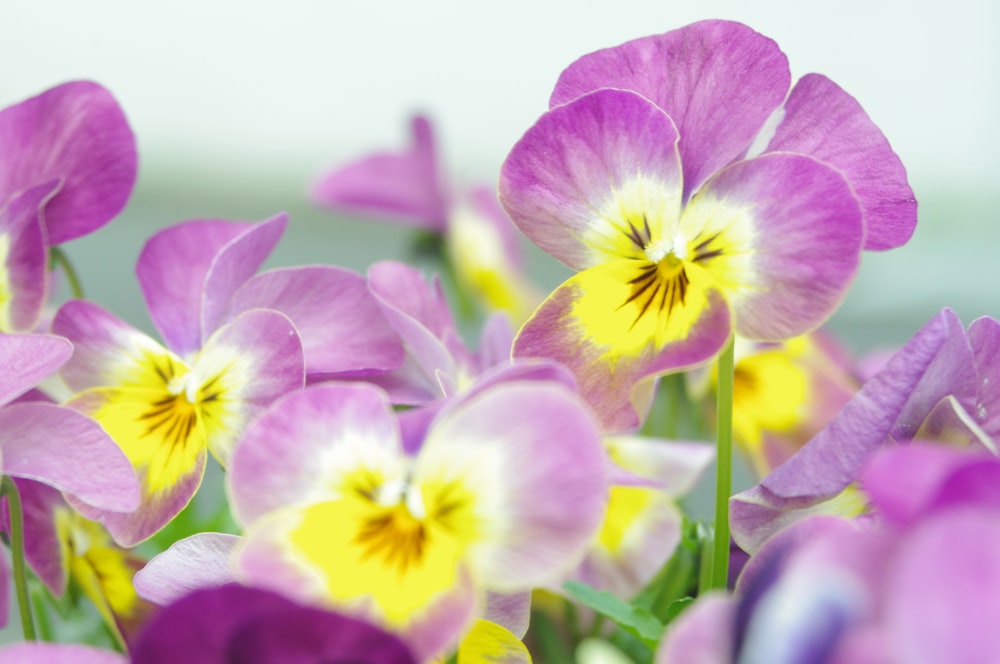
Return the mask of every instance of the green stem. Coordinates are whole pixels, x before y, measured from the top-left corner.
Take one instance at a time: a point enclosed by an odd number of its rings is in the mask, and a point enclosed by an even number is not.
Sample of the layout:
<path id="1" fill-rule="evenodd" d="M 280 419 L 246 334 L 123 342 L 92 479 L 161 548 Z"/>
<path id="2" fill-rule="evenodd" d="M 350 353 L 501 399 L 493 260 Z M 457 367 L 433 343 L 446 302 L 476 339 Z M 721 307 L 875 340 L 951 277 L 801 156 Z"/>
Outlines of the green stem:
<path id="1" fill-rule="evenodd" d="M 732 338 L 718 360 L 717 417 L 717 465 L 715 521 L 713 544 L 711 588 L 724 590 L 727 586 L 730 545 L 729 512 L 729 499 L 731 494 L 732 476 L 732 430 L 734 375 L 734 344 Z"/>
<path id="2" fill-rule="evenodd" d="M 75 269 L 65 253 L 59 246 L 52 246 L 50 249 L 50 258 L 52 267 L 55 268 L 57 265 L 61 267 L 66 277 L 73 296 L 75 299 L 83 299 L 84 295 L 80 279 Z"/>
<path id="3" fill-rule="evenodd" d="M 25 566 L 23 530 L 23 513 L 18 490 L 12 479 L 5 475 L 0 483 L 0 496 L 6 496 L 8 505 L 11 551 L 14 582 L 24 637 L 26 641 L 33 641 L 37 639 L 33 620 Z"/>

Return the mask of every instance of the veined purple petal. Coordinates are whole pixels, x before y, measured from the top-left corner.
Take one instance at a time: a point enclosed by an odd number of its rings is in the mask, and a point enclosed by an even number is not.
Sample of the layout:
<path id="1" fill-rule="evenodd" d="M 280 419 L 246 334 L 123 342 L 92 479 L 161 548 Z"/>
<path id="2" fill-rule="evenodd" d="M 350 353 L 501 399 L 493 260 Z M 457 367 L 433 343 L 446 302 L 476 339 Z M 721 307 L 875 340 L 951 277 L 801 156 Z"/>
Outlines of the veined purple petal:
<path id="1" fill-rule="evenodd" d="M 531 593 L 527 591 L 511 594 L 505 594 L 487 591 L 483 619 L 497 624 L 505 628 L 518 638 L 523 638 L 529 626 L 531 602 Z"/>
<path id="2" fill-rule="evenodd" d="M 833 169 L 805 156 L 788 154 L 771 154 L 733 164 L 715 175 L 699 190 L 684 210 L 681 226 L 699 230 L 708 237 L 717 232 L 726 247 L 731 241 L 737 250 L 746 252 L 745 256 L 728 256 L 724 248 L 721 255 L 705 259 L 702 263 L 719 281 L 734 307 L 736 334 L 752 339 L 781 340 L 807 332 L 821 325 L 842 301 L 858 267 L 865 228 L 856 198 L 842 176 Z"/>
<path id="3" fill-rule="evenodd" d="M 151 621 L 133 648 L 132 664 L 172 664 L 179 662 L 194 664 L 222 664 L 239 661 L 248 664 L 306 664 L 323 661 L 352 662 L 370 662 L 374 664 L 414 664 L 415 660 L 400 640 L 365 622 L 317 608 L 303 606 L 273 592 L 231 584 L 220 587 L 193 592 L 165 609 Z"/>
<path id="4" fill-rule="evenodd" d="M 543 249 L 575 270 L 582 270 L 616 257 L 628 257 L 628 251 L 644 251 L 633 238 L 645 233 L 645 240 L 658 238 L 675 223 L 680 213 L 682 180 L 680 159 L 676 145 L 679 135 L 669 116 L 638 94 L 621 90 L 597 90 L 542 115 L 515 145 L 502 166 L 499 185 L 500 201 L 518 228 Z"/>
<path id="5" fill-rule="evenodd" d="M 706 20 L 663 34 L 638 39 L 581 57 L 562 73 L 550 99 L 550 108 L 566 103 L 588 92 L 601 88 L 616 88 L 634 91 L 655 103 L 675 122 L 680 136 L 679 148 L 684 171 L 683 182 L 685 200 L 714 173 L 743 154 L 768 117 L 781 103 L 789 89 L 790 75 L 786 57 L 772 40 L 739 23 L 719 20 Z"/>
<path id="6" fill-rule="evenodd" d="M 606 502 L 605 458 L 595 422 L 576 396 L 560 384 L 528 381 L 503 383 L 446 407 L 431 426 L 412 473 L 416 485 L 426 478 L 439 482 L 461 482 L 472 494 L 487 529 L 471 543 L 468 555 L 475 580 L 499 592 L 521 591 L 534 586 L 556 582 L 576 564 L 602 518 Z"/>
<path id="7" fill-rule="evenodd" d="M 825 430 L 806 445 L 810 453 L 801 452 L 773 472 L 762 484 L 782 495 L 817 495 L 821 492 L 835 493 L 857 478 L 862 463 L 889 437 L 898 440 L 910 439 L 926 415 L 946 395 L 956 395 L 964 406 L 974 399 L 975 379 L 970 349 L 960 322 L 951 309 L 945 309 L 920 330 L 858 393 Z M 809 454 L 818 455 L 809 463 Z"/>
<path id="8" fill-rule="evenodd" d="M 95 508 L 117 512 L 129 512 L 139 506 L 139 486 L 129 461 L 114 442 L 95 421 L 71 410 L 51 403 L 14 403 L 0 410 L 0 448 L 3 472 L 9 475 L 43 482 Z"/>
<path id="9" fill-rule="evenodd" d="M 199 533 L 175 542 L 168 549 L 152 558 L 134 577 L 134 586 L 139 596 L 146 600 L 162 606 L 172 603 L 188 593 L 198 589 L 219 586 L 236 581 L 229 566 L 234 547 L 242 540 L 238 536 L 219 533 Z"/>
<path id="10" fill-rule="evenodd" d="M 226 304 L 233 291 L 256 271 L 279 238 L 287 222 L 287 216 L 280 215 L 260 224 L 206 219 L 183 222 L 158 232 L 148 240 L 139 257 L 136 271 L 151 318 L 169 347 L 183 356 L 198 350 L 203 340 L 216 328 L 202 330 L 202 314 L 208 287 L 208 276 L 219 256 L 229 247 L 237 254 L 225 263 L 239 263 L 240 269 L 220 269 L 220 277 L 226 274 L 238 283 L 222 284 L 214 298 Z"/>
<path id="11" fill-rule="evenodd" d="M 6 664 L 129 664 L 128 658 L 120 653 L 102 650 L 89 646 L 74 644 L 66 644 L 31 642 L 8 645 L 0 648 L 0 659 Z"/>
<path id="12" fill-rule="evenodd" d="M 399 367 L 403 360 L 403 347 L 398 335 L 386 320 L 362 276 L 348 270 L 325 265 L 271 270 L 251 277 L 234 294 L 229 304 L 229 316 L 254 308 L 265 308 L 279 311 L 291 319 L 303 343 L 307 374 L 332 374 L 360 371 L 388 371 Z"/>
<path id="13" fill-rule="evenodd" d="M 42 220 L 42 208 L 59 190 L 62 181 L 51 181 L 30 189 L 5 201 L 0 190 L 0 332 L 30 332 L 36 329 L 48 292 L 49 282 L 48 259 L 48 247 Z"/>
<path id="14" fill-rule="evenodd" d="M 435 231 L 443 232 L 447 224 L 447 197 L 441 183 L 432 129 L 428 119 L 416 115 L 411 121 L 413 143 L 408 150 L 396 153 L 378 153 L 342 166 L 323 176 L 312 186 L 311 197 L 314 202 L 330 209 L 377 218 L 394 220 Z"/>
<path id="15" fill-rule="evenodd" d="M 885 137 L 856 100 L 827 78 L 818 74 L 807 74 L 796 83 L 782 109 L 783 116 L 766 150 L 806 154 L 834 167 L 843 174 L 860 202 L 866 226 L 865 250 L 884 250 L 900 246 L 910 239 L 917 221 L 917 204 L 907 180 L 905 169 Z"/>
<path id="16" fill-rule="evenodd" d="M 52 374 L 69 359 L 73 352 L 73 346 L 67 339 L 55 336 L 38 334 L 22 335 L 0 334 L 0 405 L 5 404 L 34 387 L 43 379 Z"/>
<path id="17" fill-rule="evenodd" d="M 61 85 L 0 111 L 0 203 L 8 197 L 27 188 L 60 178 L 63 184 L 57 195 L 45 205 L 45 225 L 49 244 L 56 245 L 94 231 L 120 212 L 129 197 L 136 177 L 137 159 L 134 136 L 119 105 L 107 90 L 94 82 L 76 81 Z"/>
<path id="18" fill-rule="evenodd" d="M 379 461 L 401 459 L 400 434 L 386 397 L 380 390 L 362 384 L 348 385 L 323 384 L 292 393 L 275 403 L 248 428 L 233 455 L 227 481 L 231 507 L 238 522 L 246 526 L 266 513 L 289 505 L 314 503 L 334 499 L 339 488 L 336 480 L 342 474 Z"/>
<path id="19" fill-rule="evenodd" d="M 56 597 L 61 597 L 66 588 L 67 580 L 67 571 L 64 558 L 63 544 L 57 525 L 57 510 L 72 510 L 60 491 L 44 483 L 25 479 L 18 478 L 14 480 L 22 502 L 25 551 L 25 558 L 32 570 L 52 593 Z"/>

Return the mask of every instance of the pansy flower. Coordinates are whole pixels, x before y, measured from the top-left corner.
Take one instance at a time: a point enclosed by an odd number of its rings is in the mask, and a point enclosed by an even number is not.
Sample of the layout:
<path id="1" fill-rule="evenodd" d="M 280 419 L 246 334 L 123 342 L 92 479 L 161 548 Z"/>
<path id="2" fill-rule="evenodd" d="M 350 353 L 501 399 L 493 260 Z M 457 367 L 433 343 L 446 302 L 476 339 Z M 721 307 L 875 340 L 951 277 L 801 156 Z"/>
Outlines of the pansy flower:
<path id="1" fill-rule="evenodd" d="M 229 575 L 242 582 L 270 588 L 301 600 L 360 613 L 401 633 L 422 660 L 455 646 L 475 616 L 490 615 L 487 592 L 518 593 L 561 579 L 576 565 L 602 516 L 606 499 L 605 458 L 595 423 L 575 395 L 558 382 L 507 381 L 450 401 L 431 421 L 418 445 L 405 445 L 409 423 L 393 413 L 383 392 L 368 385 L 317 385 L 284 397 L 253 423 L 235 451 L 227 479 L 234 515 L 246 531 L 243 540 L 219 535 L 194 537 L 173 547 L 195 553 L 202 559 L 229 562 L 191 565 L 189 556 L 169 552 L 155 559 L 135 580 L 143 595 L 156 598 L 194 573 L 194 584 L 212 585 Z"/>
<path id="2" fill-rule="evenodd" d="M 186 506 L 200 485 L 209 450 L 224 466 L 239 435 L 250 418 L 280 396 L 305 384 L 303 346 L 296 328 L 285 314 L 265 308 L 250 308 L 231 315 L 228 309 L 241 287 L 268 253 L 266 235 L 279 235 L 284 223 L 258 225 L 208 221 L 196 225 L 201 234 L 168 232 L 146 246 L 137 269 L 151 315 L 166 342 L 166 347 L 92 302 L 68 301 L 57 313 L 51 329 L 73 340 L 76 351 L 61 373 L 67 385 L 77 393 L 67 405 L 98 420 L 127 455 L 142 483 L 142 505 L 131 515 L 81 509 L 85 516 L 103 522 L 119 544 L 130 547 L 153 535 Z"/>
<path id="3" fill-rule="evenodd" d="M 755 551 L 768 536 L 785 526 L 814 512 L 857 513 L 865 508 L 864 497 L 853 488 L 863 465 L 874 453 L 887 444 L 918 438 L 953 445 L 980 447 L 996 453 L 996 438 L 1000 431 L 1000 392 L 996 387 L 1000 375 L 1000 323 L 988 316 L 975 320 L 966 331 L 953 311 L 946 309 L 932 319 L 876 372 L 825 429 L 755 486 L 731 498 L 732 535 L 745 550 Z"/>
<path id="4" fill-rule="evenodd" d="M 411 145 L 402 151 L 375 153 L 338 167 L 323 175 L 312 187 L 311 196 L 316 203 L 331 210 L 415 226 L 444 236 L 448 258 L 462 287 L 472 293 L 476 302 L 485 305 L 486 311 L 504 311 L 519 325 L 542 298 L 525 276 L 520 239 L 514 227 L 499 205 L 493 187 L 475 186 L 459 193 L 451 190 L 445 185 L 432 126 L 426 117 L 417 114 L 411 121 Z"/>
<path id="5" fill-rule="evenodd" d="M 103 226 L 122 210 L 131 192 L 138 168 L 135 140 L 120 106 L 106 89 L 93 82 L 79 81 L 63 84 L 0 111 L 0 332 L 28 332 L 36 328 L 49 290 L 48 247 L 80 237 Z"/>
<path id="6" fill-rule="evenodd" d="M 786 58 L 773 41 L 738 23 L 706 20 L 662 35 L 644 38 L 582 57 L 562 73 L 552 96 L 551 107 L 516 144 L 501 169 L 500 200 L 518 227 L 542 248 L 578 272 L 549 296 L 518 334 L 514 355 L 552 357 L 573 369 L 583 393 L 611 431 L 632 428 L 648 405 L 651 377 L 705 363 L 718 353 L 734 332 L 749 339 L 777 341 L 816 329 L 838 306 L 855 274 L 862 248 L 883 249 L 905 243 L 915 224 L 915 204 L 898 157 L 855 100 L 821 75 L 807 75 L 789 92 L 790 77 Z"/>

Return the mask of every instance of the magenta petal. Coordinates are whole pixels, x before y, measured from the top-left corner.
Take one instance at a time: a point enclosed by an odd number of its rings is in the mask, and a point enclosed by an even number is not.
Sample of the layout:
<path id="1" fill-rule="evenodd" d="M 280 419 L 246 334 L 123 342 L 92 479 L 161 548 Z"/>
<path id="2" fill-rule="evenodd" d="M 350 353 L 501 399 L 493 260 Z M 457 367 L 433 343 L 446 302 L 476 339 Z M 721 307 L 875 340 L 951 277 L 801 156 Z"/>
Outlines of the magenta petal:
<path id="1" fill-rule="evenodd" d="M 900 246 L 910 239 L 917 221 L 917 203 L 908 184 L 904 167 L 884 136 L 853 97 L 821 74 L 808 74 L 796 83 L 784 105 L 782 119 L 766 150 L 808 154 L 832 166 L 842 173 L 859 199 L 864 215 L 867 232 L 865 248 L 871 250 L 884 250 Z"/>
<path id="2" fill-rule="evenodd" d="M 63 555 L 63 543 L 56 524 L 56 516 L 58 509 L 67 511 L 71 509 L 60 492 L 44 483 L 23 479 L 15 479 L 22 503 L 25 540 L 25 558 L 32 570 L 52 593 L 55 597 L 61 597 L 66 588 L 67 572 Z"/>
<path id="3" fill-rule="evenodd" d="M 42 334 L 21 335 L 0 334 L 0 405 L 5 404 L 34 387 L 43 379 L 52 374 L 69 359 L 73 352 L 73 345 L 65 338 Z"/>
<path id="4" fill-rule="evenodd" d="M 603 246 L 602 236 L 616 237 L 625 233 L 619 226 L 628 220 L 607 218 L 608 210 L 628 208 L 629 214 L 648 213 L 672 225 L 680 208 L 681 170 L 676 144 L 679 135 L 670 117 L 638 94 L 621 90 L 598 90 L 545 113 L 514 146 L 501 168 L 499 187 L 500 201 L 516 225 L 541 248 L 574 269 L 582 270 L 604 261 L 618 250 L 613 246 Z M 634 201 L 631 193 L 622 193 L 641 179 L 641 201 Z M 630 209 L 638 204 L 650 209 Z"/>
<path id="5" fill-rule="evenodd" d="M 717 20 L 706 20 L 660 35 L 638 39 L 584 56 L 568 67 L 561 75 L 550 100 L 550 107 L 566 103 L 588 92 L 601 88 L 615 88 L 635 91 L 653 102 L 671 117 L 679 132 L 685 199 L 716 171 L 742 156 L 768 117 L 782 102 L 791 83 L 786 57 L 772 40 L 739 23 Z"/>
<path id="6" fill-rule="evenodd" d="M 754 228 L 751 268 L 754 280 L 745 293 L 733 295 L 736 334 L 752 339 L 781 340 L 815 329 L 839 306 L 857 270 L 864 236 L 864 225 L 855 195 L 840 174 L 831 168 L 805 156 L 788 154 L 769 154 L 753 159 L 735 163 L 713 176 L 693 198 L 684 214 L 698 214 L 701 205 L 712 206 L 720 202 L 728 209 L 745 210 Z"/>
<path id="7" fill-rule="evenodd" d="M 271 270 L 252 277 L 236 291 L 229 305 L 230 316 L 254 308 L 265 308 L 279 311 L 290 318 L 302 341 L 307 374 L 331 374 L 361 371 L 386 371 L 399 367 L 403 360 L 403 347 L 395 331 L 386 320 L 362 276 L 344 269 L 324 265 Z"/>
<path id="8" fill-rule="evenodd" d="M 906 546 L 901 548 L 890 573 L 885 611 L 887 627 L 900 660 L 914 664 L 929 664 L 939 662 L 1000 662 L 1000 641 L 996 637 L 996 618 L 1000 613 L 1000 526 L 995 511 L 967 508 L 949 512 L 923 522 L 908 538 Z"/>
<path id="9" fill-rule="evenodd" d="M 968 329 L 967 336 L 974 355 L 974 359 L 979 380 L 978 398 L 974 408 L 974 416 L 984 431 L 995 438 L 1000 437 L 1000 322 L 990 317 L 983 317 L 972 322 Z"/>
<path id="10" fill-rule="evenodd" d="M 98 84 L 86 81 L 75 81 L 55 87 L 23 102 L 0 111 L 0 203 L 13 192 L 56 179 L 64 181 L 60 192 L 45 206 L 45 225 L 50 245 L 59 244 L 96 230 L 120 212 L 129 197 L 136 177 L 137 159 L 134 136 L 120 107 L 110 93 Z"/>
<path id="11" fill-rule="evenodd" d="M 407 151 L 398 153 L 378 153 L 340 167 L 325 175 L 312 186 L 311 197 L 316 203 L 334 210 L 403 222 L 436 231 L 444 232 L 447 221 L 447 200 L 439 179 L 437 158 L 430 122 L 422 116 L 415 116 L 412 121 L 413 144 Z"/>
<path id="12" fill-rule="evenodd" d="M 734 649 L 733 636 L 735 629 L 737 603 L 734 599 L 717 592 L 701 597 L 674 622 L 670 625 L 658 649 L 654 660 L 656 664 L 729 664 L 734 661 Z"/>
<path id="13" fill-rule="evenodd" d="M 184 222 L 160 231 L 148 240 L 139 258 L 136 271 L 151 317 L 168 347 L 181 355 L 187 355 L 198 349 L 203 341 L 221 322 L 221 308 L 226 306 L 234 291 L 259 268 L 280 237 L 287 222 L 286 215 L 279 215 L 259 224 L 218 220 L 195 220 Z M 206 310 L 211 312 L 207 317 L 213 327 L 204 327 Z"/>
<path id="14" fill-rule="evenodd" d="M 0 293 L 5 301 L 0 304 L 0 330 L 8 332 L 30 332 L 36 329 L 48 292 L 49 281 L 47 240 L 42 222 L 42 208 L 58 191 L 61 183 L 57 181 L 39 185 L 4 202 L 0 191 L 0 238 L 6 238 L 5 262 L 0 267 L 5 282 L 1 288 L 6 292 Z"/>
<path id="15" fill-rule="evenodd" d="M 529 626 L 531 603 L 531 593 L 527 591 L 518 593 L 506 594 L 491 592 L 486 593 L 485 607 L 483 611 L 483 619 L 497 624 L 505 628 L 519 638 L 523 638 Z"/>
<path id="16" fill-rule="evenodd" d="M 72 410 L 52 404 L 34 402 L 9 405 L 0 411 L 0 450 L 5 474 L 46 483 L 95 508 L 123 512 L 134 510 L 139 505 L 139 486 L 130 463 L 120 449 L 96 422 Z"/>

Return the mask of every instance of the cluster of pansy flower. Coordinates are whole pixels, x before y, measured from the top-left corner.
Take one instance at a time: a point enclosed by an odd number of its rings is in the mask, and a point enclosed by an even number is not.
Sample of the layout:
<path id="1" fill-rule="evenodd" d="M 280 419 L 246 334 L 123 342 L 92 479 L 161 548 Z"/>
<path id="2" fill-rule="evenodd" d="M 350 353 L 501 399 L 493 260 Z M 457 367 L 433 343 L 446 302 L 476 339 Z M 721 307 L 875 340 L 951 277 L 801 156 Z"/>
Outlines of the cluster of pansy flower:
<path id="1" fill-rule="evenodd" d="M 260 222 L 200 218 L 175 224 L 148 239 L 135 269 L 159 341 L 81 295 L 56 306 L 52 274 L 58 265 L 80 291 L 60 244 L 97 230 L 122 210 L 135 180 L 136 154 L 132 132 L 112 95 L 95 83 L 67 83 L 0 112 L 0 467 L 9 558 L 0 554 L 0 622 L 14 585 L 25 641 L 0 647 L 0 661 L 109 664 L 168 662 L 554 662 L 883 663 L 996 661 L 1000 648 L 991 628 L 1000 591 L 1000 469 L 994 439 L 1000 432 L 1000 323 L 985 317 L 966 328 L 946 309 L 892 356 L 856 363 L 820 328 L 844 297 L 864 251 L 904 245 L 916 224 L 916 204 L 898 157 L 855 100 L 822 75 L 808 74 L 792 85 L 786 58 L 773 41 L 736 22 L 706 21 L 583 56 L 561 73 L 546 110 L 502 163 L 498 185 L 453 192 L 444 182 L 429 121 L 417 115 L 410 149 L 361 158 L 320 178 L 311 193 L 319 206 L 415 225 L 436 251 L 449 294 L 476 305 L 454 315 L 440 280 L 400 261 L 375 262 L 364 275 L 330 265 L 260 269 L 290 223 L 283 213 Z M 516 228 L 577 273 L 544 298 L 524 272 Z M 681 501 L 716 457 L 715 524 L 692 518 Z M 733 439 L 759 477 L 758 485 L 729 496 Z M 106 632 L 72 639 L 51 617 L 81 620 L 89 603 Z"/>

